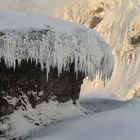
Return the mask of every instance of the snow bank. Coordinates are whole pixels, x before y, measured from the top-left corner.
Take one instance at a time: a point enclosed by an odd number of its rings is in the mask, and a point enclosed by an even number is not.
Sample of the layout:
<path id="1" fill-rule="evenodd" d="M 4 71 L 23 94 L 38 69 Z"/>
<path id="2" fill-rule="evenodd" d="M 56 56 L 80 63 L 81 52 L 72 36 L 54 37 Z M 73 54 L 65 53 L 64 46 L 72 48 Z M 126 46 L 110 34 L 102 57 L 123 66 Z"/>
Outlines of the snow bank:
<path id="1" fill-rule="evenodd" d="M 140 135 L 139 131 L 140 127 L 140 119 L 139 114 L 140 116 L 140 109 L 139 111 L 140 105 L 140 100 L 136 98 L 136 100 L 128 102 L 127 106 L 119 109 L 107 111 L 80 118 L 70 120 L 65 122 L 61 122 L 61 123 L 40 131 L 35 134 L 30 140 L 67 140 L 65 139 L 72 140 L 87 140 L 85 139 L 92 140 L 138 140 L 140 139 Z"/>
<path id="2" fill-rule="evenodd" d="M 58 71 L 58 75 L 64 70 L 68 70 L 70 62 L 75 64 L 75 73 L 81 72 L 85 73 L 85 76 L 89 75 L 90 78 L 94 78 L 97 73 L 100 73 L 103 80 L 108 79 L 111 75 L 112 70 L 113 66 L 113 63 L 110 46 L 102 39 L 98 33 L 81 25 L 72 24 L 72 23 L 45 17 L 13 13 L 0 13 L 0 58 L 4 58 L 5 62 L 8 67 L 15 67 L 16 59 L 19 65 L 22 59 L 31 59 L 35 60 L 41 64 L 43 70 L 45 67 L 47 70 L 47 76 L 50 70 L 50 67 L 57 67 Z"/>

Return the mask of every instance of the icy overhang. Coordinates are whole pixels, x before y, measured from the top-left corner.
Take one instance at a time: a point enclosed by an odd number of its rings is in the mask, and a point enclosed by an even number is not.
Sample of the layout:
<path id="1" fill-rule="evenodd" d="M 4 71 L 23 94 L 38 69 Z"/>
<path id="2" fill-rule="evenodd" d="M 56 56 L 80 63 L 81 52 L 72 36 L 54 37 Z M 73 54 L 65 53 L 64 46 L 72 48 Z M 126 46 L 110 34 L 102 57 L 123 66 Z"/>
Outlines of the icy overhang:
<path id="1" fill-rule="evenodd" d="M 111 47 L 102 39 L 98 33 L 90 29 L 83 26 L 57 19 L 46 17 L 40 16 L 36 16 L 24 14 L 12 13 L 0 13 L 0 58 L 3 58 L 8 68 L 9 67 L 14 67 L 17 60 L 19 65 L 22 59 L 31 59 L 36 61 L 36 62 L 41 64 L 42 69 L 46 68 L 48 74 L 50 70 L 50 67 L 57 67 L 58 71 L 58 75 L 64 70 L 69 70 L 69 64 L 74 63 L 75 73 L 82 72 L 87 76 L 87 75 L 91 78 L 95 77 L 97 73 L 100 73 L 103 80 L 108 79 L 111 75 L 113 67 L 113 60 L 111 51 Z"/>

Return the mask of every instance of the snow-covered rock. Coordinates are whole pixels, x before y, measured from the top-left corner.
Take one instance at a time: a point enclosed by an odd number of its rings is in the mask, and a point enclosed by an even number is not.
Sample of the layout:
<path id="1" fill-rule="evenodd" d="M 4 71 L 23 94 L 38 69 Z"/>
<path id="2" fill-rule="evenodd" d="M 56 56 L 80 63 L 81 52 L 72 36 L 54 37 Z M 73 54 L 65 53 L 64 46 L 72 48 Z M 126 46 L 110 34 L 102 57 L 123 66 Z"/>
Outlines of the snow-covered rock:
<path id="1" fill-rule="evenodd" d="M 99 74 L 101 79 L 105 82 L 109 79 L 112 73 L 113 65 L 113 59 L 110 46 L 103 40 L 97 32 L 83 26 L 57 19 L 53 19 L 48 17 L 28 15 L 27 14 L 9 13 L 2 13 L 0 15 L 0 79 L 0 92 L 1 96 L 0 101 L 0 118 L 4 115 L 11 114 L 1 128 L 4 134 L 8 135 L 4 132 L 10 132 L 11 135 L 18 136 L 25 134 L 39 126 L 43 126 L 50 122 L 51 119 L 61 118 L 70 112 L 69 116 L 78 115 L 85 113 L 76 107 L 76 100 L 79 98 L 80 88 L 83 78 L 88 75 L 92 79 L 96 78 L 96 74 Z M 67 104 L 66 101 L 70 101 L 68 106 L 65 108 L 62 103 Z M 10 127 L 4 127 L 7 122 Z M 17 118 L 21 123 L 20 125 L 16 120 Z M 22 124 L 23 128 L 19 128 Z"/>
<path id="2" fill-rule="evenodd" d="M 50 126 L 54 123 L 74 117 L 78 117 L 79 116 L 84 115 L 85 112 L 89 112 L 87 110 L 83 108 L 80 104 L 74 105 L 73 106 L 72 101 L 69 101 L 65 103 L 60 103 L 56 101 L 52 101 L 52 99 L 49 104 L 47 104 L 44 102 L 39 105 L 34 109 L 30 106 L 30 104 L 27 105 L 28 109 L 23 111 L 24 110 L 20 109 L 17 110 L 12 114 L 8 116 L 3 116 L 5 117 L 0 118 L 0 139 L 4 140 L 11 139 L 24 139 L 31 136 L 34 132 L 35 131 L 40 130 L 48 126 Z"/>
<path id="3" fill-rule="evenodd" d="M 31 140 L 66 140 L 64 139 L 75 140 L 77 139 L 82 140 L 87 140 L 85 139 L 92 140 L 139 140 L 140 136 L 139 132 L 140 126 L 140 117 L 139 119 L 140 113 L 140 109 L 139 111 L 140 105 L 140 99 L 135 100 L 124 103 L 127 104 L 121 108 L 111 110 L 87 116 L 88 117 L 83 117 L 69 120 L 69 121 L 62 122 L 49 128 L 42 130 L 38 132 L 31 138 L 28 139 Z M 110 107 L 113 106 L 113 101 Z M 92 105 L 88 106 L 91 107 Z M 117 105 L 117 103 L 114 104 Z M 96 104 L 93 105 L 96 106 Z"/>

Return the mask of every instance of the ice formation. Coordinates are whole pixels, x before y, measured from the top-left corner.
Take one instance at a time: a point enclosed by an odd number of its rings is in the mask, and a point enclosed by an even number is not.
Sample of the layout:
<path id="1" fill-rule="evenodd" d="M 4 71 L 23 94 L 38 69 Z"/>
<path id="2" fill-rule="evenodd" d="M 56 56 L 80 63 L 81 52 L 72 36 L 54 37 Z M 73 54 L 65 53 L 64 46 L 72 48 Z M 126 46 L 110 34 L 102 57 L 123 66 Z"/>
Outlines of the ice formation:
<path id="1" fill-rule="evenodd" d="M 35 60 L 41 64 L 42 69 L 47 68 L 47 76 L 50 70 L 50 67 L 57 67 L 58 71 L 58 75 L 64 70 L 69 70 L 69 64 L 74 63 L 76 73 L 83 72 L 87 77 L 87 74 L 90 78 L 94 78 L 97 73 L 100 73 L 103 80 L 108 79 L 111 75 L 113 67 L 113 63 L 111 51 L 111 47 L 102 39 L 98 33 L 81 25 L 78 25 L 63 21 L 59 20 L 52 19 L 47 17 L 28 15 L 24 14 L 10 13 L 1 13 L 0 16 L 0 58 L 4 59 L 7 66 L 10 67 L 15 67 L 17 60 L 19 65 L 22 59 L 30 59 Z"/>
<path id="2" fill-rule="evenodd" d="M 92 28 L 93 21 L 95 21 L 95 16 L 101 19 L 95 28 L 96 31 L 100 33 L 103 38 L 113 47 L 113 52 L 115 56 L 115 67 L 111 79 L 104 89 L 102 84 L 97 77 L 96 81 L 91 82 L 87 82 L 85 87 L 87 93 L 91 88 L 90 92 L 94 93 L 97 89 L 97 93 L 109 96 L 112 94 L 122 99 L 129 99 L 136 95 L 139 95 L 140 89 L 140 76 L 139 72 L 140 68 L 140 57 L 139 53 L 140 41 L 140 0 L 89 0 L 91 1 L 86 0 L 86 4 L 83 2 L 78 3 L 67 4 L 62 8 L 58 9 L 57 16 L 64 19 L 79 23 L 79 22 L 84 24 L 87 26 Z M 74 5 L 76 6 L 71 6 Z"/>
<path id="3" fill-rule="evenodd" d="M 124 99 L 131 99 L 133 95 L 134 96 L 139 93 L 139 82 L 140 76 L 139 72 L 140 68 L 140 56 L 139 52 L 140 42 L 140 11 L 140 1 L 138 0 L 117 0 L 113 2 L 117 4 L 109 3 L 110 7 L 112 7 L 111 10 L 106 9 L 106 15 L 104 18 L 96 28 L 97 31 L 100 32 L 103 37 L 111 46 L 114 46 L 113 51 L 115 55 L 116 59 L 115 60 L 115 66 L 113 74 L 111 80 L 108 84 L 105 90 L 104 89 L 105 93 L 109 92 L 112 93 L 116 93 L 119 98 Z M 128 95 L 132 95 L 131 97 Z"/>

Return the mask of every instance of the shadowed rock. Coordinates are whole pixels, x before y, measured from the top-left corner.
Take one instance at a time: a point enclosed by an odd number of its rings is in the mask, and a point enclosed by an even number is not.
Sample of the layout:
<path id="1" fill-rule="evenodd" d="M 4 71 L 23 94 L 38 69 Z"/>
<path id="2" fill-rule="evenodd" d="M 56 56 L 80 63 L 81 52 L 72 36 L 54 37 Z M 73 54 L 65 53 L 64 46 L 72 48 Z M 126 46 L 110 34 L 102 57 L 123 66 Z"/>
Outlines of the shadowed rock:
<path id="1" fill-rule="evenodd" d="M 6 101 L 7 100 L 1 97 L 0 98 L 0 117 L 4 115 L 6 115 L 10 114 L 14 112 L 14 106 L 10 104 Z"/>
<path id="2" fill-rule="evenodd" d="M 14 110 L 14 108 L 17 109 L 21 106 L 23 110 L 26 109 L 26 105 L 29 103 L 34 108 L 35 108 L 37 104 L 41 103 L 44 101 L 48 102 L 52 97 L 52 96 L 56 97 L 53 99 L 59 102 L 65 102 L 71 99 L 72 99 L 74 103 L 79 97 L 80 89 L 82 82 L 83 78 L 82 73 L 79 73 L 77 78 L 76 80 L 76 75 L 74 71 L 74 65 L 70 63 L 70 71 L 66 71 L 66 70 L 61 73 L 59 77 L 58 76 L 57 68 L 51 68 L 49 75 L 47 80 L 46 70 L 41 70 L 41 67 L 39 63 L 37 65 L 34 61 L 28 60 L 29 61 L 23 60 L 19 66 L 17 61 L 16 65 L 16 69 L 11 68 L 7 68 L 3 60 L 1 60 L 0 67 L 0 92 L 1 96 L 0 101 L 0 116 L 6 115 L 12 113 Z M 11 105 L 4 99 L 1 97 L 6 97 L 8 96 L 12 98 L 16 98 L 17 100 L 14 106 Z M 9 100 L 11 99 L 6 99 Z"/>
<path id="3" fill-rule="evenodd" d="M 132 37 L 131 40 L 131 44 L 134 45 L 140 44 L 140 35 L 136 37 Z"/>

